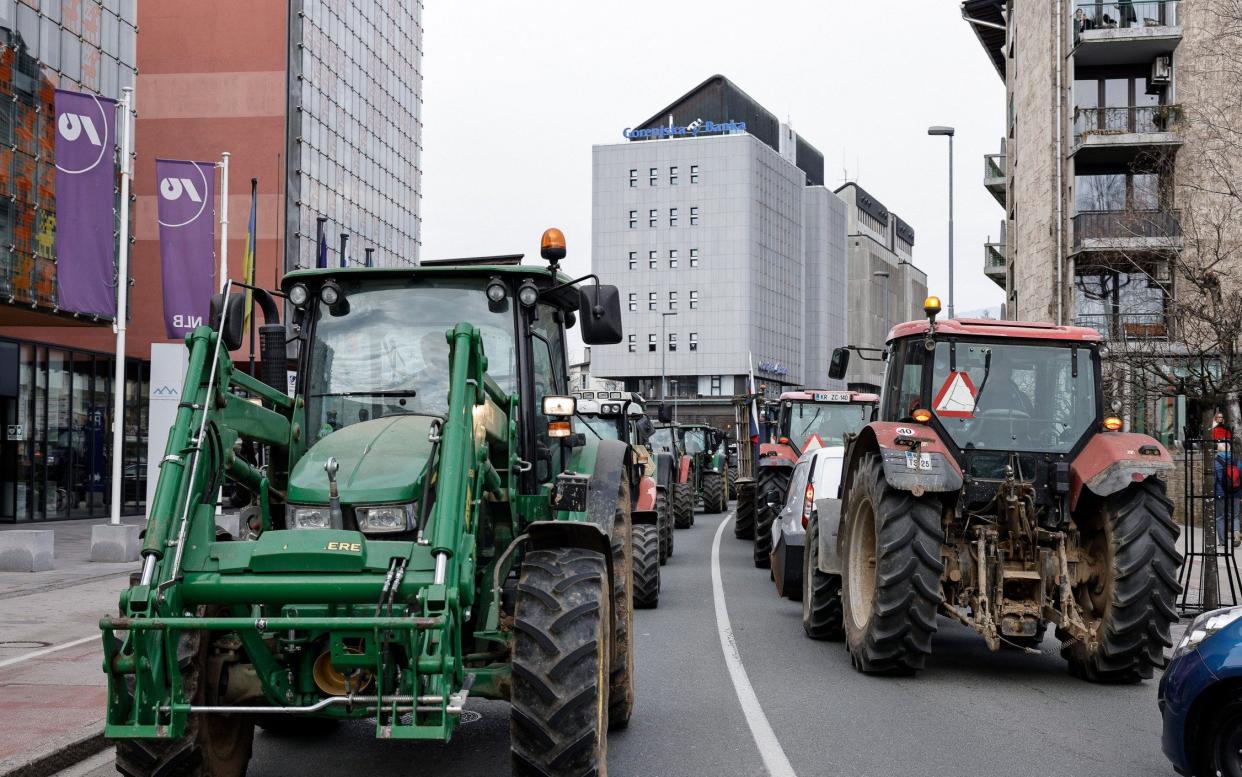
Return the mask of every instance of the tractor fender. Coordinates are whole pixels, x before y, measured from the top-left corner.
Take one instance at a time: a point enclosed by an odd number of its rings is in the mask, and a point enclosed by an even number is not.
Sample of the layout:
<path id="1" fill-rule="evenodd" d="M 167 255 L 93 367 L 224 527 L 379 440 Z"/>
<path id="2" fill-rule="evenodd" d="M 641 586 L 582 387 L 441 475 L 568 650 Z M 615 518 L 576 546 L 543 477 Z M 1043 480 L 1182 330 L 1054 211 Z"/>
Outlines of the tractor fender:
<path id="1" fill-rule="evenodd" d="M 689 482 L 691 460 L 689 456 L 683 454 L 678 463 L 677 482 L 683 484 Z"/>
<path id="2" fill-rule="evenodd" d="M 841 562 L 838 550 L 838 538 L 841 521 L 842 500 L 830 497 L 815 500 L 816 514 L 819 529 L 818 536 L 818 567 L 821 572 L 838 575 L 842 574 Z"/>
<path id="3" fill-rule="evenodd" d="M 594 448 L 593 462 L 588 462 L 583 458 L 574 462 L 581 469 L 591 468 L 587 489 L 586 510 L 582 512 L 560 512 L 556 520 L 531 522 L 526 528 L 534 548 L 579 547 L 598 551 L 610 557 L 618 493 L 632 461 L 632 449 L 627 443 L 616 440 L 601 440 Z"/>
<path id="4" fill-rule="evenodd" d="M 670 453 L 662 451 L 656 455 L 656 482 L 659 489 L 667 490 L 670 484 L 673 480 L 674 462 L 673 457 Z"/>
<path id="5" fill-rule="evenodd" d="M 652 478 L 645 476 L 639 482 L 636 502 L 631 514 L 631 522 L 636 525 L 642 524 L 657 525 L 656 501 L 657 487 L 655 482 Z"/>
<path id="6" fill-rule="evenodd" d="M 1120 491 L 1132 484 L 1156 476 L 1173 468 L 1172 458 L 1164 446 L 1150 436 L 1135 433 L 1101 432 L 1092 437 L 1070 466 L 1071 509 L 1075 508 L 1084 488 L 1097 496 L 1107 496 Z"/>
<path id="7" fill-rule="evenodd" d="M 764 443 L 759 446 L 759 451 L 758 462 L 759 466 L 763 466 L 773 463 L 772 459 L 777 459 L 786 463 L 788 467 L 793 467 L 796 463 L 798 457 L 794 453 L 791 447 L 787 445 L 776 443 Z"/>
<path id="8" fill-rule="evenodd" d="M 842 504 L 847 504 L 854 477 L 863 456 L 869 453 L 879 453 L 886 481 L 891 487 L 907 491 L 936 492 L 957 492 L 963 486 L 963 476 L 959 465 L 934 428 L 916 423 L 886 422 L 873 422 L 861 430 L 858 436 L 848 445 L 840 488 Z"/>

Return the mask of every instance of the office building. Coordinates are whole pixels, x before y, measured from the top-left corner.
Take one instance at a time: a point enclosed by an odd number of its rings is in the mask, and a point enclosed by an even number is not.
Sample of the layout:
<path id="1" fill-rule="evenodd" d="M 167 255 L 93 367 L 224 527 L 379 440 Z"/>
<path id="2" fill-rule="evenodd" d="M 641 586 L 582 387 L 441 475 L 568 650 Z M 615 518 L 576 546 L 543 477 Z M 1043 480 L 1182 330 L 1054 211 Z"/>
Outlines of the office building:
<path id="1" fill-rule="evenodd" d="M 624 130 L 625 141 L 593 147 L 592 263 L 600 278 L 621 288 L 626 341 L 618 345 L 592 348 L 592 375 L 624 381 L 626 388 L 656 399 L 666 395 L 695 400 L 680 403 L 683 418 L 732 419 L 728 396 L 745 393 L 749 371 L 773 393 L 787 386 L 826 386 L 829 351 L 846 340 L 846 205 L 824 186 L 822 154 L 724 76 L 713 76 L 641 123 Z M 667 373 L 667 392 L 660 382 Z"/>

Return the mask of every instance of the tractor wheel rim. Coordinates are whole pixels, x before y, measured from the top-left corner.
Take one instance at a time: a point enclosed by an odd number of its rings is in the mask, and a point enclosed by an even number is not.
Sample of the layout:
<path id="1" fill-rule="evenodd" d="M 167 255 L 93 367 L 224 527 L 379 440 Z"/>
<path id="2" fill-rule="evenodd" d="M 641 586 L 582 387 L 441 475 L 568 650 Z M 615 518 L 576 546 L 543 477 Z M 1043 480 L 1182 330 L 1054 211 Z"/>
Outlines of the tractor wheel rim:
<path id="1" fill-rule="evenodd" d="M 849 563 L 850 612 L 855 626 L 860 630 L 865 628 L 871 617 L 874 602 L 876 571 L 876 537 L 873 505 L 870 500 L 865 500 L 860 505 L 850 532 Z"/>

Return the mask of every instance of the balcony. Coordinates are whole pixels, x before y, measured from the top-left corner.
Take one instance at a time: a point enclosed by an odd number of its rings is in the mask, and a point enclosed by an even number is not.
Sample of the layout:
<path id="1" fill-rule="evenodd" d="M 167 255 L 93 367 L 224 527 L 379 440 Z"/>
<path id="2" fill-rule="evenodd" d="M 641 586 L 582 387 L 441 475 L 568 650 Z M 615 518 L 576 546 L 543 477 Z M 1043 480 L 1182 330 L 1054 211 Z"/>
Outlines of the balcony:
<path id="1" fill-rule="evenodd" d="M 995 198 L 1003 208 L 1006 204 L 1006 157 L 1004 153 L 984 155 L 984 186 Z"/>
<path id="2" fill-rule="evenodd" d="M 1170 252 L 1180 250 L 1182 246 L 1182 236 L 1180 226 L 1180 213 L 1175 210 L 1117 210 L 1081 212 L 1073 218 L 1073 232 L 1072 253 L 1097 252 Z"/>
<path id="3" fill-rule="evenodd" d="M 1072 154 L 1077 161 L 1104 164 L 1129 164 L 1139 153 L 1159 148 L 1174 149 L 1183 143 L 1178 131 L 1183 113 L 1179 104 L 1095 108 L 1079 108 L 1075 110 Z"/>
<path id="4" fill-rule="evenodd" d="M 1156 342 L 1169 340 L 1171 327 L 1168 314 L 1160 312 L 1144 313 L 1119 313 L 1096 313 L 1090 314 L 1080 313 L 1075 316 L 1074 325 L 1097 329 L 1103 339 L 1115 342 Z"/>
<path id="5" fill-rule="evenodd" d="M 1005 242 L 989 242 L 984 245 L 985 252 L 984 261 L 984 274 L 1003 289 L 1007 287 L 1007 248 Z"/>
<path id="6" fill-rule="evenodd" d="M 1134 2 L 1097 2 L 1078 2 L 1071 12 L 1070 22 L 1074 32 L 1074 48 L 1072 53 L 1077 67 L 1097 65 L 1150 63 L 1157 56 L 1172 54 L 1183 36 L 1179 23 L 1178 0 L 1138 0 Z M 1081 29 L 1077 14 L 1078 10 L 1083 12 L 1084 21 Z"/>

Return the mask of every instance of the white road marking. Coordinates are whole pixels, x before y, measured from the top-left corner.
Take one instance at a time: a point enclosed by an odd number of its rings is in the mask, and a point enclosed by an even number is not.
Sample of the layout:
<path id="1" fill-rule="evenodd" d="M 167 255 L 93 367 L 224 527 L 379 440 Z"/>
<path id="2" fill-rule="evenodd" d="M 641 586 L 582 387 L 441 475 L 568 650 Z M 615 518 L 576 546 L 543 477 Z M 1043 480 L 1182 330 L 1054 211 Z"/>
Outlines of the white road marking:
<path id="1" fill-rule="evenodd" d="M 722 650 L 736 694 L 768 774 L 774 777 L 797 777 L 768 720 L 755 693 L 741 659 L 732 631 L 727 609 L 720 568 L 719 557 L 721 537 L 725 528 L 734 516 L 731 512 L 720 524 L 715 534 L 712 549 L 711 569 L 716 620 Z"/>
<path id="2" fill-rule="evenodd" d="M 0 668 L 2 668 L 49 654 L 91 642 L 98 642 L 102 648 L 102 637 L 97 634 L 91 636 L 85 637 L 58 645 L 52 646 L 3 660 L 0 660 Z"/>

